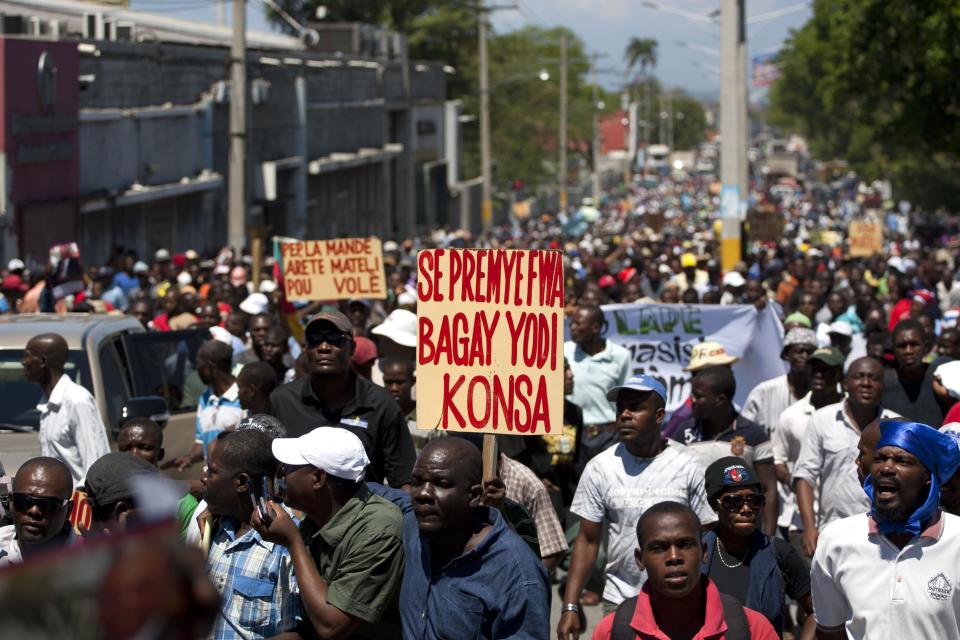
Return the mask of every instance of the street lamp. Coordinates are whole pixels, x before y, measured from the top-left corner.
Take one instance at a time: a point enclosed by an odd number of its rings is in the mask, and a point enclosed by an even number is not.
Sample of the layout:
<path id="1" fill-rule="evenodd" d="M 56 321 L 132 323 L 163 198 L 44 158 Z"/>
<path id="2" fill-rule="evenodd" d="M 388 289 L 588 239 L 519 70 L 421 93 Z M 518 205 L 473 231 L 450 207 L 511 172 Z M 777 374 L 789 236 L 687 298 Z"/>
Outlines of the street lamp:
<path id="1" fill-rule="evenodd" d="M 548 71 L 545 69 L 541 69 L 538 74 L 538 78 L 542 81 L 546 82 L 550 79 L 550 75 Z"/>

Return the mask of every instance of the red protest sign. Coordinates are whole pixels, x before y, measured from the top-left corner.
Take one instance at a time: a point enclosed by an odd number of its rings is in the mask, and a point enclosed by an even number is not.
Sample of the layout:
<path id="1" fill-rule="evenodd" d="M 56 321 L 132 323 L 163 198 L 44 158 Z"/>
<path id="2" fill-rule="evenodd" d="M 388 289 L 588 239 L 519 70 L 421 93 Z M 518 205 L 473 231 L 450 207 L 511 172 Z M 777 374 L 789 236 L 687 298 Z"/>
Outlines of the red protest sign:
<path id="1" fill-rule="evenodd" d="M 482 249 L 478 250 L 422 250 L 417 257 L 418 328 L 417 345 L 417 396 L 431 400 L 417 403 L 417 428 L 446 430 L 527 435 L 543 435 L 562 428 L 563 398 L 563 263 L 560 251 Z"/>
<path id="2" fill-rule="evenodd" d="M 386 285 L 384 271 L 381 240 L 377 238 L 344 238 L 340 239 L 305 241 L 285 241 L 280 243 L 286 298 L 291 301 L 303 301 L 365 298 L 386 299 Z"/>

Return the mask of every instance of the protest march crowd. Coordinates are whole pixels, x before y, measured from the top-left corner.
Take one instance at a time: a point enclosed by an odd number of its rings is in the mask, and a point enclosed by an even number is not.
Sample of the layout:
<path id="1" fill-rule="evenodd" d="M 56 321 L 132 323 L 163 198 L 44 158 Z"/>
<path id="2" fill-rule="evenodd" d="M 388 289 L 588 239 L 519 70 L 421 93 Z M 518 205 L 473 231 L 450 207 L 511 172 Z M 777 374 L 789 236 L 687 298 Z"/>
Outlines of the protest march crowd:
<path id="1" fill-rule="evenodd" d="M 249 254 L 157 251 L 144 257 L 119 249 L 104 265 L 85 269 L 75 246 L 58 247 L 44 270 L 13 259 L 2 274 L 3 313 L 68 312 L 128 314 L 149 331 L 205 331 L 191 374 L 196 405 L 195 443 L 186 451 L 164 450 L 164 429 L 144 416 L 126 421 L 111 444 L 91 393 L 64 373 L 67 344 L 57 333 L 37 334 L 26 344 L 22 374 L 43 390 L 39 433 L 42 452 L 13 473 L 8 524 L 0 529 L 0 587 L 26 583 L 30 565 L 139 534 L 167 507 L 179 541 L 163 564 L 177 575 L 170 597 L 158 581 L 112 591 L 116 602 L 100 621 L 105 637 L 502 639 L 747 638 L 960 639 L 960 265 L 955 227 L 922 236 L 908 207 L 880 201 L 855 183 L 821 199 L 803 191 L 765 204 L 784 217 L 783 237 L 759 242 L 746 233 L 743 260 L 724 273 L 719 262 L 718 198 L 704 181 L 664 179 L 656 188 L 634 187 L 562 215 L 515 221 L 484 235 L 439 230 L 424 238 L 382 242 L 385 297 L 295 303 L 285 297 L 281 251 L 255 264 Z M 497 434 L 491 473 L 484 470 L 484 436 L 475 428 L 438 430 L 417 422 L 417 405 L 439 403 L 418 381 L 418 313 L 434 275 L 416 257 L 421 249 L 559 250 L 563 278 L 562 423 L 532 435 Z M 722 330 L 633 350 L 630 335 L 678 332 L 699 322 L 692 313 L 718 313 Z M 848 255 L 849 228 L 873 207 L 884 241 L 871 255 Z M 34 633 L 46 623 L 39 604 L 51 594 L 20 606 Z M 664 311 L 632 328 L 622 319 L 643 309 Z M 511 293 L 485 279 L 476 288 L 509 300 Z M 76 526 L 77 500 L 89 508 L 89 527 Z M 461 342 L 463 360 L 489 358 Z M 773 328 L 772 339 L 757 337 L 761 321 Z M 126 563 L 129 570 L 148 562 L 135 554 Z M 653 351 L 666 353 L 659 367 L 651 365 Z"/>

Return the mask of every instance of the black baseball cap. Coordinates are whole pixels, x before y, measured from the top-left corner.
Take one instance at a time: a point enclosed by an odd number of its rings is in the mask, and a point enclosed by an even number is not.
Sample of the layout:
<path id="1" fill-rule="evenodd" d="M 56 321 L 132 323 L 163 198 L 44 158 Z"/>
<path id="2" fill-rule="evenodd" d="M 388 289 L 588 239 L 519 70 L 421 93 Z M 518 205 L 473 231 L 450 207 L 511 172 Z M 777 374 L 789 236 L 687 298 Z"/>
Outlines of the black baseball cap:
<path id="1" fill-rule="evenodd" d="M 707 467 L 705 474 L 705 490 L 708 498 L 713 499 L 725 489 L 732 488 L 759 487 L 760 483 L 753 469 L 741 457 L 728 456 L 716 460 Z"/>
<path id="2" fill-rule="evenodd" d="M 157 468 L 143 459 L 128 453 L 112 452 L 103 456 L 93 463 L 87 472 L 84 489 L 89 502 L 93 507 L 108 505 L 133 497 L 133 486 L 130 481 L 134 476 L 145 475 L 160 476 Z"/>
<path id="3" fill-rule="evenodd" d="M 305 332 L 309 332 L 313 328 L 318 328 L 322 323 L 326 323 L 332 325 L 339 331 L 352 335 L 353 329 L 351 322 L 344 314 L 338 311 L 322 312 L 312 316 L 305 328 Z"/>

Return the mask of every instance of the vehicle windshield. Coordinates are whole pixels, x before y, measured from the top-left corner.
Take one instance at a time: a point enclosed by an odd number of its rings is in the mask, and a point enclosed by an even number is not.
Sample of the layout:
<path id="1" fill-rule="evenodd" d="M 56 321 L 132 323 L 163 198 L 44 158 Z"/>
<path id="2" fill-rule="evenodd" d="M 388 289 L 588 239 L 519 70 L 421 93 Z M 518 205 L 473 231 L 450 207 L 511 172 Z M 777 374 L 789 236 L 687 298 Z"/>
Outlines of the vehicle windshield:
<path id="1" fill-rule="evenodd" d="M 0 354 L 0 432 L 4 423 L 22 426 L 30 426 L 39 430 L 39 412 L 36 408 L 43 394 L 38 385 L 27 382 L 24 376 L 21 361 L 24 353 L 23 349 L 1 349 Z M 71 350 L 65 365 L 65 372 L 72 380 L 89 388 L 90 381 L 82 350 Z"/>

